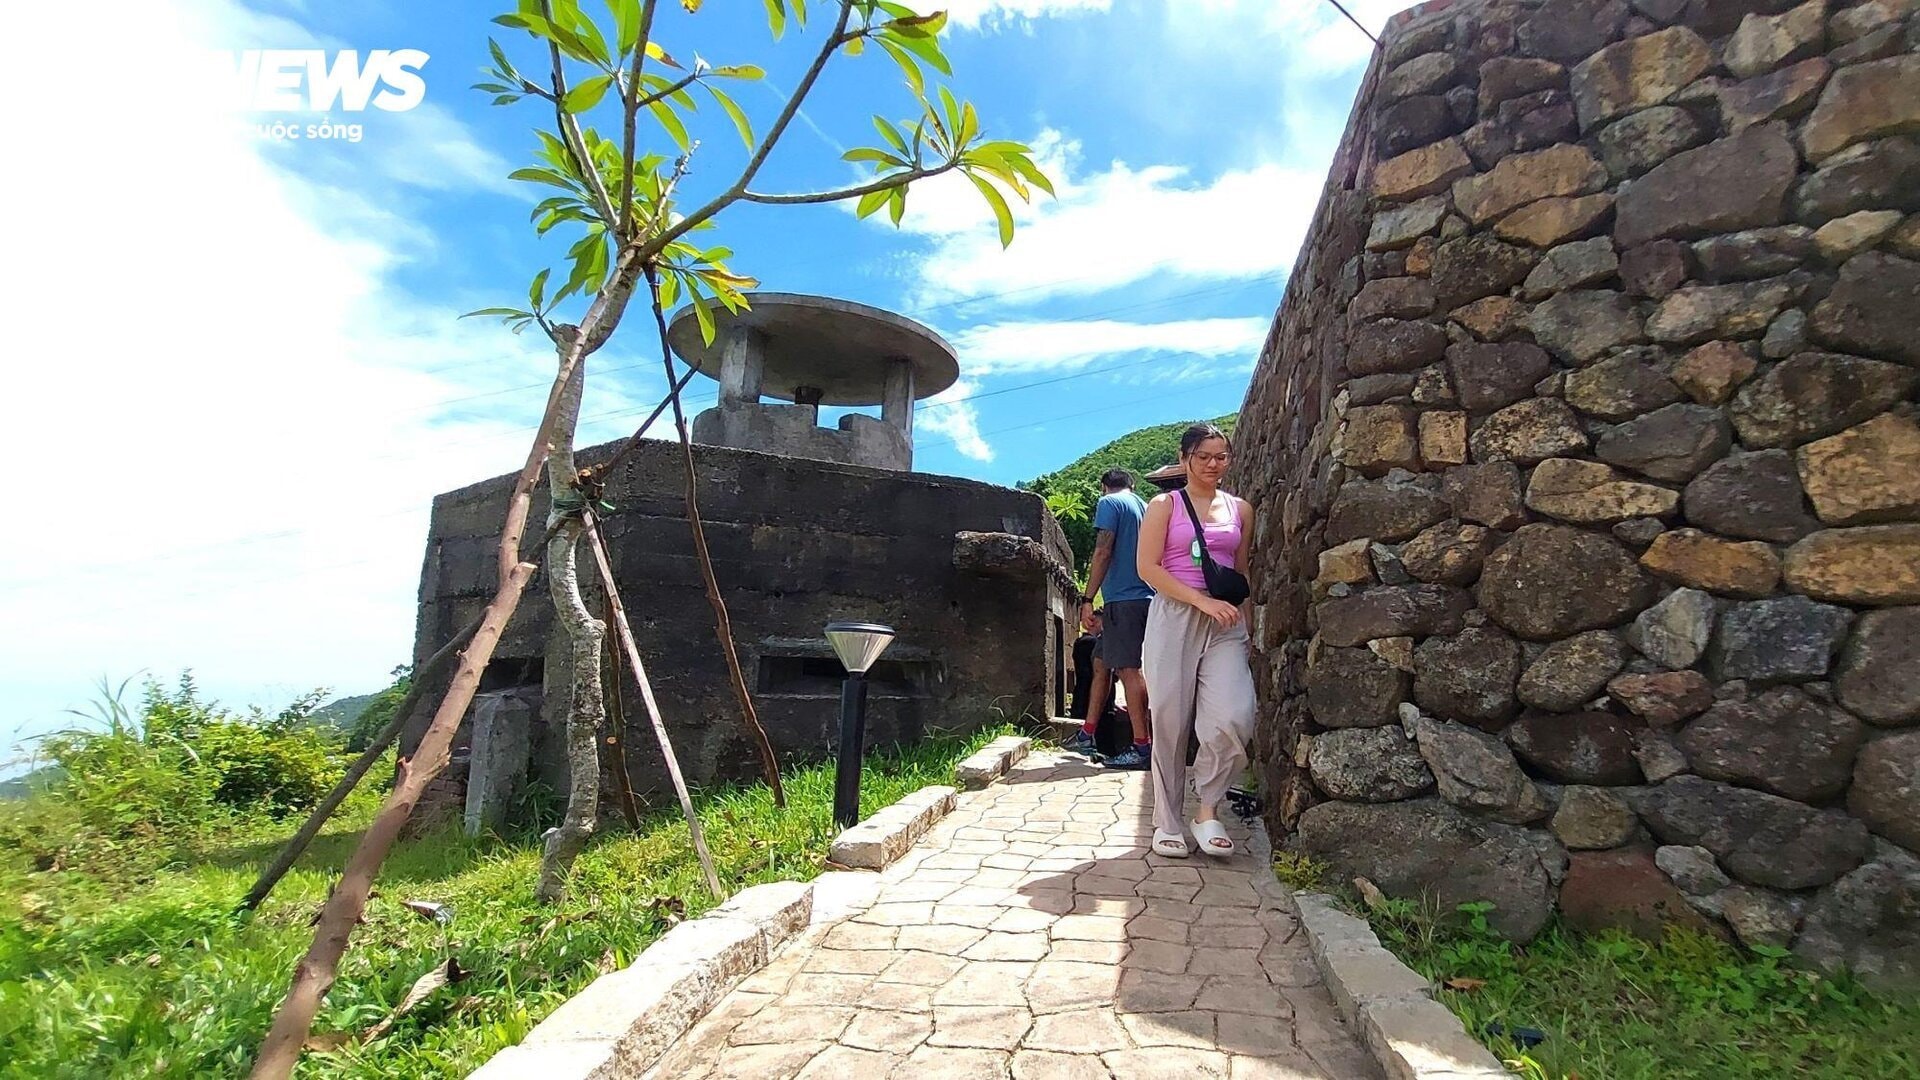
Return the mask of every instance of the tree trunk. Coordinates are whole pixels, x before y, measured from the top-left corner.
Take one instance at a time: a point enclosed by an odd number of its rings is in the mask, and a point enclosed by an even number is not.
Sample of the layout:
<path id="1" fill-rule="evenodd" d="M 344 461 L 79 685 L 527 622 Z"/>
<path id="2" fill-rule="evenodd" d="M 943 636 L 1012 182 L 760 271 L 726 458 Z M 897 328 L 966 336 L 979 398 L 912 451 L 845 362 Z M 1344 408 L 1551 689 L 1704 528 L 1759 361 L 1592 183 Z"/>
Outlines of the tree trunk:
<path id="1" fill-rule="evenodd" d="M 573 453 L 573 436 L 583 395 L 585 367 L 576 367 L 560 399 L 555 433 L 548 458 L 549 528 L 558 528 L 547 551 L 550 591 L 557 618 L 570 639 L 567 668 L 555 682 L 566 687 L 567 747 L 570 780 L 567 807 L 562 824 L 547 832 L 536 894 L 542 902 L 557 903 L 565 897 L 567 874 L 596 828 L 599 806 L 599 778 L 598 734 L 605 720 L 605 700 L 601 675 L 605 625 L 593 617 L 579 589 L 576 561 L 577 541 L 582 528 L 582 511 L 562 508 L 562 496 L 575 492 L 578 476 Z M 556 334 L 563 356 L 572 349 L 577 331 Z"/>
<path id="2" fill-rule="evenodd" d="M 261 874 L 239 906 L 239 910 L 254 910 L 262 903 L 298 859 L 329 818 L 396 738 L 427 688 L 445 666 L 472 637 L 481 624 L 477 618 L 461 630 L 413 673 L 410 688 L 389 721 L 351 765 L 332 791 L 316 806 L 300 829 L 283 847 L 273 862 Z"/>

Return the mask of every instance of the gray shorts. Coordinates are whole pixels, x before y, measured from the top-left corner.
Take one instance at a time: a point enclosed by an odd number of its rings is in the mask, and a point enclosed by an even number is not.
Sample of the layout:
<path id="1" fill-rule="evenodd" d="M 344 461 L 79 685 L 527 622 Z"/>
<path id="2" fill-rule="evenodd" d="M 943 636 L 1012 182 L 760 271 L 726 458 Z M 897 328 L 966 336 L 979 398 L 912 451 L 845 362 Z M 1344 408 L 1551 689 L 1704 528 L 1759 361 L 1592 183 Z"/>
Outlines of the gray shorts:
<path id="1" fill-rule="evenodd" d="M 1103 609 L 1102 634 L 1100 644 L 1100 657 L 1109 668 L 1115 671 L 1140 668 L 1142 664 L 1142 651 L 1150 600 L 1108 602 Z"/>

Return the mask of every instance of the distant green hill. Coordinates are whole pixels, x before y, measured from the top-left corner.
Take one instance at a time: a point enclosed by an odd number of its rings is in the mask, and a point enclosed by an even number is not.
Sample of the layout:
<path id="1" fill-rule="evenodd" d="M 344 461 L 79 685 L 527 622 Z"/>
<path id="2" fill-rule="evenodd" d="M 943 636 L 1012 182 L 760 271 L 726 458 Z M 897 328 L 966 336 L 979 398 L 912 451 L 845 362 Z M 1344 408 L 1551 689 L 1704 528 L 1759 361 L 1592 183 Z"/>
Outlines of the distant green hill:
<path id="1" fill-rule="evenodd" d="M 351 731 L 366 709 L 380 697 L 380 692 L 338 698 L 326 704 L 312 714 L 310 718 L 315 723 L 328 724 L 343 730 Z"/>
<path id="2" fill-rule="evenodd" d="M 1150 497 L 1154 489 L 1142 480 L 1146 473 L 1177 461 L 1180 436 L 1195 420 L 1185 420 L 1141 429 L 1114 440 L 1060 468 L 1019 485 L 1049 498 L 1050 505 L 1077 496 L 1083 513 L 1079 517 L 1056 510 L 1074 552 L 1078 571 L 1084 573 L 1091 556 L 1094 536 L 1090 513 L 1100 494 L 1099 477 L 1114 467 L 1130 470 L 1143 497 Z M 1231 435 L 1238 413 L 1213 418 L 1212 422 Z"/>

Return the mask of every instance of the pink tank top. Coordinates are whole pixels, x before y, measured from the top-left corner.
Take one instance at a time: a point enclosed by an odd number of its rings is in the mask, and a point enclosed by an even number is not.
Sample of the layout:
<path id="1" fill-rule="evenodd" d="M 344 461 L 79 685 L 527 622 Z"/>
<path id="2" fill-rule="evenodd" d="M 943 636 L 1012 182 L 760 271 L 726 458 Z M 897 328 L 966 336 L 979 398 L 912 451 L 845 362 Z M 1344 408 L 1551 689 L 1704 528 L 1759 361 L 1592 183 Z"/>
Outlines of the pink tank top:
<path id="1" fill-rule="evenodd" d="M 1202 566 L 1194 557 L 1192 549 L 1194 534 L 1192 521 L 1187 512 L 1184 492 L 1176 491 L 1171 495 L 1172 506 L 1166 541 L 1160 563 L 1176 580 L 1204 592 L 1206 588 Z M 1208 551 L 1217 564 L 1236 569 L 1236 557 L 1242 534 L 1237 500 L 1227 495 L 1230 508 L 1230 520 L 1225 522 L 1208 521 L 1208 508 L 1195 503 L 1194 508 L 1204 526 Z"/>

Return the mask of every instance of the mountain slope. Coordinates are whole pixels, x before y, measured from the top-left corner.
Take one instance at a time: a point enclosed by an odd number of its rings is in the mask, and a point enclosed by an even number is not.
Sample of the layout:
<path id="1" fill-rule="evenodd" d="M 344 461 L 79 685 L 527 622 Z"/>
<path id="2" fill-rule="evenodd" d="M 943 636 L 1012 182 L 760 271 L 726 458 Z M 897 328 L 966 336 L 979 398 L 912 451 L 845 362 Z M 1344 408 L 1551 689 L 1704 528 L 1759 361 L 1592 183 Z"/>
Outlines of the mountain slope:
<path id="1" fill-rule="evenodd" d="M 1146 473 L 1177 461 L 1180 436 L 1195 420 L 1187 420 L 1144 428 L 1122 436 L 1057 469 L 1018 486 L 1049 498 L 1074 550 L 1077 567 L 1083 574 L 1091 557 L 1094 533 L 1090 513 L 1100 494 L 1100 476 L 1110 468 L 1127 468 L 1135 477 L 1136 489 L 1149 498 L 1156 490 L 1142 480 Z M 1057 503 L 1077 496 L 1082 509 L 1079 517 L 1059 509 Z M 1230 414 L 1212 419 L 1215 424 L 1231 435 L 1238 414 Z"/>

